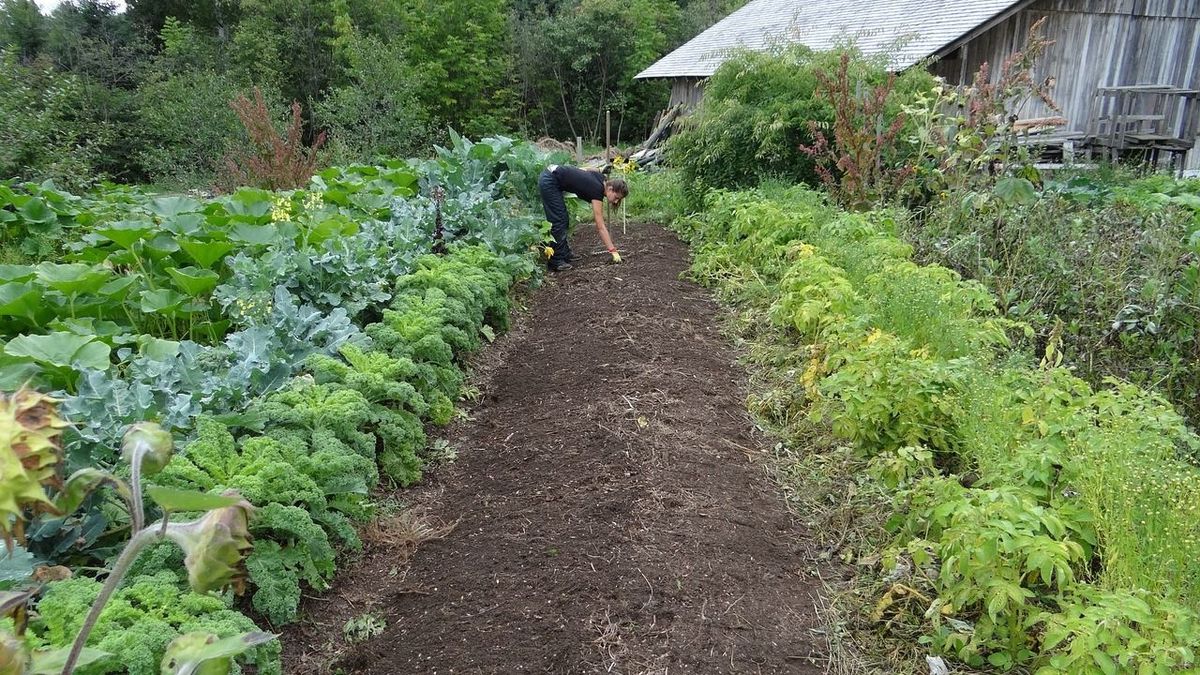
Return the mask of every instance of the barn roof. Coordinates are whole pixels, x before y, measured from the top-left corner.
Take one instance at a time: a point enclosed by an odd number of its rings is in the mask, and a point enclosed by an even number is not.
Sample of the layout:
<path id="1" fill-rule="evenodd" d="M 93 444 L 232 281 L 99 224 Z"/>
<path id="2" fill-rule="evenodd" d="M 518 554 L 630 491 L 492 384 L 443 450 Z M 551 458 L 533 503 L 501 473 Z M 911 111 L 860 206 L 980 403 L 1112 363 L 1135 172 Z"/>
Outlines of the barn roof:
<path id="1" fill-rule="evenodd" d="M 849 38 L 868 55 L 889 53 L 895 70 L 902 70 L 1009 16 L 1030 2 L 1023 0 L 753 0 L 638 74 L 636 78 L 707 77 L 724 61 L 729 50 L 737 48 L 764 50 L 778 42 L 803 44 L 817 50 L 830 49 Z"/>

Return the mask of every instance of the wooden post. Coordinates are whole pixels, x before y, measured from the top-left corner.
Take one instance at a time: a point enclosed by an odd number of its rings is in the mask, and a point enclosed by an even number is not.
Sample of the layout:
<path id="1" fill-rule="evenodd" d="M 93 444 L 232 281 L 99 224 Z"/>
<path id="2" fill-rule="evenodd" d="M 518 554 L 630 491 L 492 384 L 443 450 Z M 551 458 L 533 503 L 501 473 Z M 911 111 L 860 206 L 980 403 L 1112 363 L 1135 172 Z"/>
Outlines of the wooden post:
<path id="1" fill-rule="evenodd" d="M 582 165 L 584 160 L 583 146 L 582 137 L 576 136 L 576 154 L 577 164 Z"/>
<path id="2" fill-rule="evenodd" d="M 608 161 L 612 159 L 611 148 L 611 111 L 606 108 L 605 115 L 606 140 L 605 155 L 605 160 Z"/>

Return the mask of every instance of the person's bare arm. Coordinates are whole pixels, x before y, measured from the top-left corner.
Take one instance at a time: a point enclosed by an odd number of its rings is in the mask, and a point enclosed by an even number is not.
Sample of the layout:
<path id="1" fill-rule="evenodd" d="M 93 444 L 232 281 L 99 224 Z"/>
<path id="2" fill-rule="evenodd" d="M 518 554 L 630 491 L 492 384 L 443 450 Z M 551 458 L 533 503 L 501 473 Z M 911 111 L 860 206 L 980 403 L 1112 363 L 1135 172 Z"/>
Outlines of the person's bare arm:
<path id="1" fill-rule="evenodd" d="M 616 255 L 616 248 L 611 239 L 606 226 L 603 215 L 603 202 L 600 200 L 592 200 L 591 203 L 595 222 L 599 236 L 609 252 L 614 254 L 614 260 L 620 260 Z"/>

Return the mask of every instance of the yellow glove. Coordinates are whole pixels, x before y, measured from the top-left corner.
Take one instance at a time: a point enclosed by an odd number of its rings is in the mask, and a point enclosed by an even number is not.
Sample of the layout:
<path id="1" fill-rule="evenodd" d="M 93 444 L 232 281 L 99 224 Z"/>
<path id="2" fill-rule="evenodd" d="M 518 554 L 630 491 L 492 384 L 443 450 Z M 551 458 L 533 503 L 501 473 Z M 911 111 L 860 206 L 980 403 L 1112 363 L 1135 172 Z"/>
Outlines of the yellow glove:
<path id="1" fill-rule="evenodd" d="M 617 264 L 623 262 L 619 253 L 616 249 L 610 249 L 610 253 L 612 257 L 612 263 Z"/>

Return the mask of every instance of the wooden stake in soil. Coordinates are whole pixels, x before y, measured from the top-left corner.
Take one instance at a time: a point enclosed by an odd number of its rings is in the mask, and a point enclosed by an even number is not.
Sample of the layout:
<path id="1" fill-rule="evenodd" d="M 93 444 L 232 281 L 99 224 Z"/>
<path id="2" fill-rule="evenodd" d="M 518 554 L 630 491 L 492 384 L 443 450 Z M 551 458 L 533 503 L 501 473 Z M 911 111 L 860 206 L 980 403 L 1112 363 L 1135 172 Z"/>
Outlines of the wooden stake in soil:
<path id="1" fill-rule="evenodd" d="M 605 148 L 605 160 L 610 162 L 612 158 L 611 131 L 611 111 L 606 108 L 605 115 L 605 126 L 606 132 L 605 139 L 606 143 Z"/>

